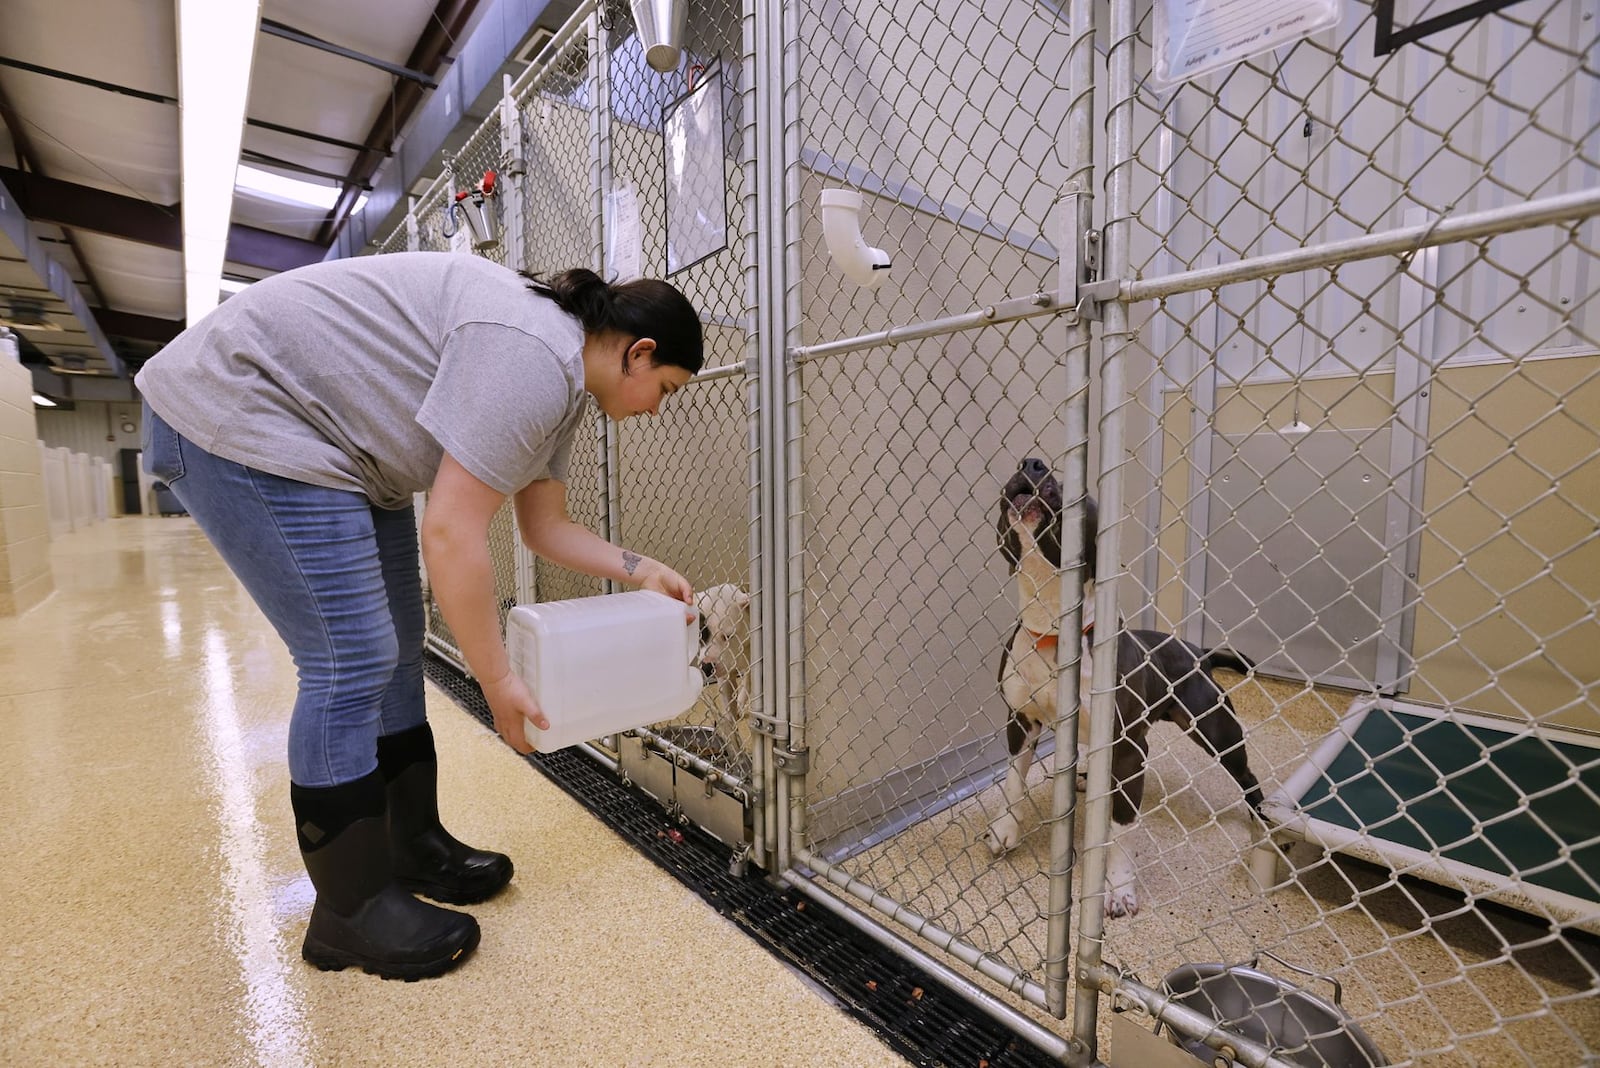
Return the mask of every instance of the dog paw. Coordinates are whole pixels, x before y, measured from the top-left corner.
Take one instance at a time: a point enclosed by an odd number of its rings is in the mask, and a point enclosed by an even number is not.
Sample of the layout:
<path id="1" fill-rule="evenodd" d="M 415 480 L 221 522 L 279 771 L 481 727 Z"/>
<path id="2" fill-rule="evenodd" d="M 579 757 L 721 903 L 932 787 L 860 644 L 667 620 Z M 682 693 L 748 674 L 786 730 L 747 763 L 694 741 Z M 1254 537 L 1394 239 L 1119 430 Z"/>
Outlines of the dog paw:
<path id="1" fill-rule="evenodd" d="M 985 835 L 985 841 L 992 855 L 996 857 L 1000 857 L 1015 847 L 1020 839 L 1020 825 L 1014 816 L 1007 814 L 995 820 Z"/>
<path id="2" fill-rule="evenodd" d="M 1139 908 L 1136 894 L 1132 887 L 1128 887 L 1121 890 L 1114 889 L 1106 896 L 1105 911 L 1107 918 L 1114 918 L 1137 915 Z"/>
<path id="3" fill-rule="evenodd" d="M 1108 918 L 1137 915 L 1139 908 L 1133 865 L 1120 844 L 1113 842 L 1110 847 L 1107 874 L 1107 892 L 1105 900 L 1105 913 Z"/>

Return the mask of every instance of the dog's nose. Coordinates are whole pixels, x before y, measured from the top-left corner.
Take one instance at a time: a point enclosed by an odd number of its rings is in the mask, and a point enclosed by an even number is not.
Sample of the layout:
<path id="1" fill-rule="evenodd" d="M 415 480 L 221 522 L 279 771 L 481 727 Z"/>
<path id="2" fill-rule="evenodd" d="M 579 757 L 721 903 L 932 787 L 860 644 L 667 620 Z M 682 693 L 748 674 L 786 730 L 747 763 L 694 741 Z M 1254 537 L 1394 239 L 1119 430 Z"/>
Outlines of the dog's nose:
<path id="1" fill-rule="evenodd" d="M 708 663 L 702 663 L 700 666 L 704 677 L 708 679 L 714 679 L 716 676 L 716 668 L 714 664 Z"/>
<path id="2" fill-rule="evenodd" d="M 1030 457 L 1025 459 L 1020 466 L 1021 473 L 1036 485 L 1049 475 L 1049 469 L 1042 460 Z"/>

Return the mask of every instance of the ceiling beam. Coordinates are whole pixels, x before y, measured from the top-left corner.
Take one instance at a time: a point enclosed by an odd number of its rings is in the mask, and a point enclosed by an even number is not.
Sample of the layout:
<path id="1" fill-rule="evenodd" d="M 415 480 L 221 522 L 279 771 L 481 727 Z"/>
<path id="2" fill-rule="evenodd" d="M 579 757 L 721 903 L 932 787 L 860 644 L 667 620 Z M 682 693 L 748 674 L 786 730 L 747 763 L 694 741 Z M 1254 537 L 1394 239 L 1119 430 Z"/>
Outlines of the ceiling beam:
<path id="1" fill-rule="evenodd" d="M 121 338 L 165 344 L 181 333 L 185 325 L 183 321 L 97 307 L 95 315 L 105 334 Z"/>
<path id="2" fill-rule="evenodd" d="M 9 189 L 25 215 L 35 221 L 75 227 L 132 241 L 176 250 L 181 248 L 181 213 L 177 204 L 168 205 L 9 168 L 0 168 L 0 183 Z"/>
<path id="3" fill-rule="evenodd" d="M 23 213 L 31 220 L 94 232 L 175 251 L 182 249 L 180 204 L 167 205 L 0 166 L 0 184 L 9 189 Z M 235 223 L 230 227 L 226 259 L 256 268 L 279 272 L 322 260 L 327 249 L 318 243 Z"/>
<path id="4" fill-rule="evenodd" d="M 437 84 L 430 76 L 408 67 L 390 62 L 344 47 L 314 36 L 274 20 L 264 18 L 259 21 L 261 32 L 371 66 L 403 79 L 414 81 L 429 90 L 436 88 Z"/>
<path id="5" fill-rule="evenodd" d="M 479 0 L 438 0 L 406 63 L 406 67 L 432 74 L 440 69 L 447 48 L 455 44 L 471 19 Z M 358 154 L 351 167 L 340 195 L 317 232 L 317 240 L 325 245 L 331 244 L 348 217 L 362 191 L 370 187 L 371 180 L 386 156 L 380 152 L 364 151 Z M 424 98 L 424 90 L 415 82 L 403 80 L 396 84 L 363 142 L 392 145 Z"/>
<path id="6" fill-rule="evenodd" d="M 327 253 L 324 245 L 282 234 L 236 223 L 230 226 L 226 249 L 225 260 L 277 273 L 321 261 Z"/>

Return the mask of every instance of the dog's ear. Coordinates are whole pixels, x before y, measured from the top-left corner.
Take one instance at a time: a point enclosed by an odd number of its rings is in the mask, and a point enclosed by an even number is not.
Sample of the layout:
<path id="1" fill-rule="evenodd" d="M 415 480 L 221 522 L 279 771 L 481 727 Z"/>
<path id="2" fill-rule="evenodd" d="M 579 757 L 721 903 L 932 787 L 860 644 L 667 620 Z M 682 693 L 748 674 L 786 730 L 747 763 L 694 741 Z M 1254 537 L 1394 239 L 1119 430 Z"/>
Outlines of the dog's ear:
<path id="1" fill-rule="evenodd" d="M 1008 504 L 1003 498 L 998 508 L 997 527 L 997 538 L 1000 550 L 1007 562 L 1009 571 L 1015 574 L 1021 558 L 1021 547 L 1020 540 L 1012 529 L 1012 525 L 1008 518 Z"/>

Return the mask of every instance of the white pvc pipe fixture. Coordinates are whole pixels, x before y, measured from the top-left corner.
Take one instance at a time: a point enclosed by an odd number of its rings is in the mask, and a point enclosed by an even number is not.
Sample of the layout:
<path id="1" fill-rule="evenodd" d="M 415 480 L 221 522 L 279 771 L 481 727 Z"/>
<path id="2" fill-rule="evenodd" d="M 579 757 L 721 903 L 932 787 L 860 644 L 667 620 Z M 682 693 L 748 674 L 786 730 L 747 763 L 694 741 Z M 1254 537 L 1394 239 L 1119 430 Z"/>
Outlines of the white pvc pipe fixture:
<path id="1" fill-rule="evenodd" d="M 890 266 L 889 256 L 882 249 L 868 246 L 861 234 L 859 214 L 864 202 L 861 193 L 842 189 L 826 189 L 821 192 L 820 204 L 825 240 L 830 255 L 845 277 L 863 287 L 872 288 L 880 283 Z"/>

